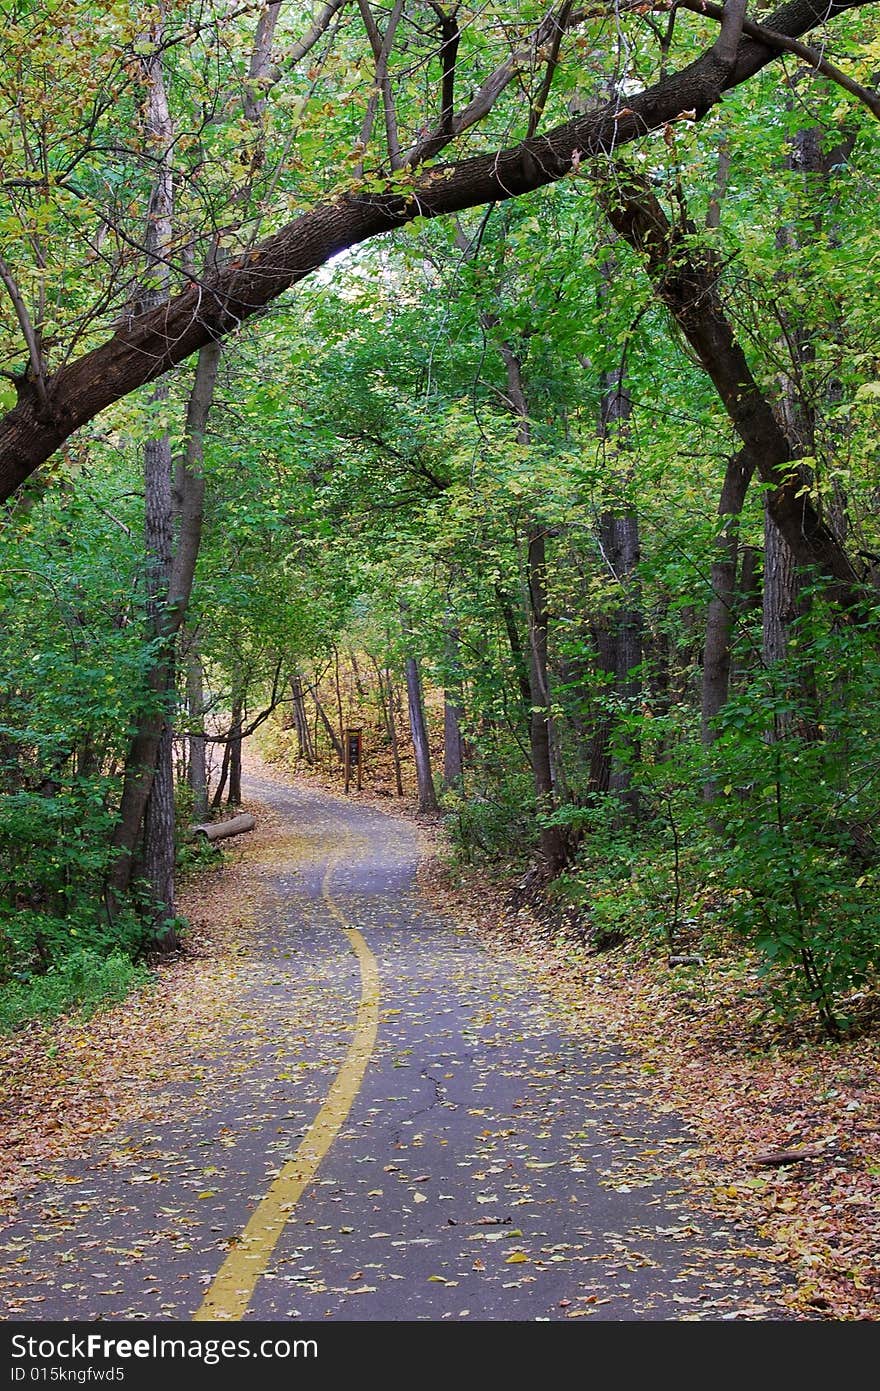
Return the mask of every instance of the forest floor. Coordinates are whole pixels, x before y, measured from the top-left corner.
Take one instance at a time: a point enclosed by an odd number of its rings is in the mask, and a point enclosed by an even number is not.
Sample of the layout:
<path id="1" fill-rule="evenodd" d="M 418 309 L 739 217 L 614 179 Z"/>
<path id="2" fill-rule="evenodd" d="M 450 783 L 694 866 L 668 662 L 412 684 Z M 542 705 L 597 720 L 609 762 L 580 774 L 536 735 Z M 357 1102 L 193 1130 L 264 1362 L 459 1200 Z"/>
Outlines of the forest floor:
<path id="1" fill-rule="evenodd" d="M 597 955 L 522 900 L 508 878 L 453 869 L 440 823 L 418 816 L 413 801 L 352 792 L 352 797 L 417 823 L 423 844 L 420 886 L 434 910 L 464 925 L 490 954 L 525 969 L 570 1031 L 623 1049 L 623 1067 L 660 1116 L 683 1118 L 698 1142 L 684 1175 L 692 1201 L 722 1222 L 742 1223 L 759 1232 L 772 1259 L 795 1278 L 785 1300 L 794 1318 L 873 1322 L 880 1314 L 880 1144 L 877 1031 L 834 1044 L 801 1033 L 756 1026 L 755 985 L 740 960 L 669 969 L 665 957 L 628 944 Z M 197 1038 L 200 1049 L 227 1031 L 241 992 L 240 927 L 255 910 L 242 847 L 227 841 L 223 865 L 192 878 L 181 895 L 180 909 L 193 924 L 185 954 L 158 967 L 155 986 L 87 1022 L 71 1019 L 28 1028 L 0 1041 L 0 1140 L 7 1161 L 0 1185 L 0 1206 L 14 1210 L 16 1195 L 82 1152 L 93 1137 L 162 1112 L 163 1094 Z"/>

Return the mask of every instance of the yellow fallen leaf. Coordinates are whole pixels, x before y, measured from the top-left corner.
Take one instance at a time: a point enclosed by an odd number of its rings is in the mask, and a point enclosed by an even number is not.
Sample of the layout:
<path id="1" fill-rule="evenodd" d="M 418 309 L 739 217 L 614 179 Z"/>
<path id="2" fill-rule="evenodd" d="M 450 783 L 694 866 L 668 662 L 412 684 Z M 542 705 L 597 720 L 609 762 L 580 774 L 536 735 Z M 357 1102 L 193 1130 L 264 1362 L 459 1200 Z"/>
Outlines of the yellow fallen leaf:
<path id="1" fill-rule="evenodd" d="M 208 1199 L 216 1195 L 216 1190 L 205 1190 L 197 1194 L 198 1199 Z"/>
<path id="2" fill-rule="evenodd" d="M 528 1261 L 528 1257 L 521 1251 L 513 1252 L 509 1257 L 506 1258 L 506 1263 L 522 1263 Z"/>
<path id="3" fill-rule="evenodd" d="M 414 1191 L 412 1195 L 413 1201 L 419 1203 L 423 1203 L 428 1201 L 427 1197 L 422 1193 L 418 1191 Z"/>

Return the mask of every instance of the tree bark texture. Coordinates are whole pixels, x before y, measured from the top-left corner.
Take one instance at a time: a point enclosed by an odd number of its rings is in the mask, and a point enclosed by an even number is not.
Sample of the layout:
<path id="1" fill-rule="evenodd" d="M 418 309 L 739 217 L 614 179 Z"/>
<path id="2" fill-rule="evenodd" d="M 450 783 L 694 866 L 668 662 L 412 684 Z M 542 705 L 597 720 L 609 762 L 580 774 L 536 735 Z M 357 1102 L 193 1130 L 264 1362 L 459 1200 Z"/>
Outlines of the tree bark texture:
<path id="1" fill-rule="evenodd" d="M 149 914 L 162 949 L 170 950 L 179 946 L 179 936 L 169 922 L 175 917 L 175 805 L 173 759 L 173 731 L 170 723 L 166 721 L 159 742 L 156 766 L 144 819 L 142 870 L 144 879 L 149 886 Z"/>
<path id="2" fill-rule="evenodd" d="M 174 840 L 173 787 L 173 746 L 167 726 L 174 689 L 174 651 L 163 618 L 171 575 L 174 519 L 171 445 L 166 431 L 144 444 L 146 614 L 149 635 L 159 655 L 148 675 L 146 703 L 127 754 L 119 818 L 112 843 L 118 853 L 110 875 L 110 908 L 115 893 L 127 889 L 131 877 L 134 849 L 144 826 L 143 870 L 151 899 L 150 915 L 156 920 L 173 916 Z M 167 305 L 171 277 L 163 256 L 171 238 L 174 190 L 172 166 L 173 133 L 161 60 L 162 23 L 148 35 L 154 50 L 142 62 L 144 128 L 148 141 L 157 151 L 156 172 L 148 209 L 145 239 L 147 280 L 141 297 L 147 312 Z M 169 384 L 160 381 L 153 394 L 153 405 L 168 408 Z M 154 806 L 149 808 L 159 758 L 163 762 Z M 168 806 L 169 784 L 171 801 L 170 822 Z"/>

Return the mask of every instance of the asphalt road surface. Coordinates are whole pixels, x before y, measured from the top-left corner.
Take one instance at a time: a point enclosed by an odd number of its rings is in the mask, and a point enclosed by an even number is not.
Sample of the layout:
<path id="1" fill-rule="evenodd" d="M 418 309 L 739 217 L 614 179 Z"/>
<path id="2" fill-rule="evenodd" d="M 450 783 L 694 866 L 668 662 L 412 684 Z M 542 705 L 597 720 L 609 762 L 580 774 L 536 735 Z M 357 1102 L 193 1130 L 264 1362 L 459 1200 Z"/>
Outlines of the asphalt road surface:
<path id="1" fill-rule="evenodd" d="M 245 957 L 243 1008 L 221 1046 L 211 1045 L 165 1091 L 159 1118 L 96 1140 L 88 1156 L 26 1195 L 0 1238 L 4 1318 L 16 1320 L 614 1320 L 785 1320 L 780 1270 L 769 1261 L 756 1234 L 708 1215 L 693 1204 L 686 1180 L 696 1143 L 681 1121 L 652 1109 L 603 1040 L 572 1036 L 520 970 L 489 956 L 467 932 L 437 917 L 414 888 L 419 833 L 409 822 L 358 802 L 252 777 L 245 794 L 274 808 L 285 829 L 273 853 L 256 856 L 250 868 L 258 908 Z"/>

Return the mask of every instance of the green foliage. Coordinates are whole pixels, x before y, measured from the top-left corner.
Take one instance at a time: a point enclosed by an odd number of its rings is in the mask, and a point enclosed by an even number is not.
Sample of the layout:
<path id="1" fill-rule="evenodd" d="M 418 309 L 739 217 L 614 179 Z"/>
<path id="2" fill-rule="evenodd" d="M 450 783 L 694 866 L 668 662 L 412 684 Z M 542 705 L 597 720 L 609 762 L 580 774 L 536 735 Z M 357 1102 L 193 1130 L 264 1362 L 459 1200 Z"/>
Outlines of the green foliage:
<path id="1" fill-rule="evenodd" d="M 480 792 L 470 791 L 466 797 L 455 791 L 443 793 L 441 803 L 446 827 L 457 855 L 464 864 L 492 863 L 525 864 L 534 844 L 536 829 L 529 774 L 509 772 L 502 777 L 497 777 Z"/>
<path id="2" fill-rule="evenodd" d="M 176 855 L 176 864 L 184 880 L 188 876 L 205 869 L 215 868 L 223 862 L 222 848 L 218 843 L 209 841 L 203 834 L 194 839 L 185 841 L 179 845 Z"/>
<path id="3" fill-rule="evenodd" d="M 100 780 L 87 780 L 49 795 L 24 790 L 0 795 L 0 968 L 6 972 L 48 968 L 81 949 L 101 955 L 119 951 L 135 956 L 144 946 L 144 930 L 131 910 L 122 909 L 110 925 L 102 909 L 103 882 L 111 860 L 109 838 L 114 819 L 104 803 L 106 789 Z"/>
<path id="4" fill-rule="evenodd" d="M 880 665 L 870 636 L 841 626 L 824 631 L 814 617 L 794 625 L 793 650 L 810 635 L 806 653 L 757 675 L 749 687 L 730 701 L 720 722 L 721 734 L 715 745 L 712 772 L 719 794 L 712 811 L 724 836 L 723 862 L 731 900 L 731 920 L 764 957 L 779 1001 L 792 997 L 813 1003 L 831 1031 L 836 1027 L 836 1000 L 872 979 L 880 962 L 880 901 L 877 894 L 877 829 L 880 824 L 880 740 L 875 716 Z"/>
<path id="5" fill-rule="evenodd" d="M 149 983 L 151 976 L 145 966 L 134 964 L 128 956 L 118 952 L 103 957 L 91 949 L 77 948 L 44 974 L 0 985 L 0 1032 L 8 1033 L 32 1020 L 47 1021 L 59 1016 L 75 1013 L 84 1018 L 121 1001 L 132 991 Z"/>

